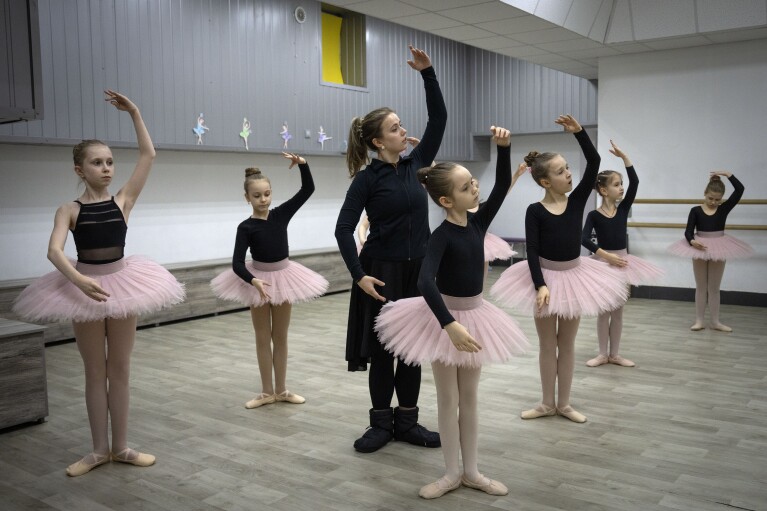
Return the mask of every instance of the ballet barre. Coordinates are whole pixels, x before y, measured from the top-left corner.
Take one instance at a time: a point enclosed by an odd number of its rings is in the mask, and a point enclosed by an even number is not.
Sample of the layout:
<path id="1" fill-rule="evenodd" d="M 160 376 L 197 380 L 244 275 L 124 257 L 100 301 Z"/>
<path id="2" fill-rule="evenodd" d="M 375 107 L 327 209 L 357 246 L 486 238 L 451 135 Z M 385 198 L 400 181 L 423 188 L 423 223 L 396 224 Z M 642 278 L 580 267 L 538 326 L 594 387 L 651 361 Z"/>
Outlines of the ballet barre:
<path id="1" fill-rule="evenodd" d="M 640 199 L 636 198 L 633 203 L 636 204 L 700 204 L 704 201 L 700 199 Z M 738 205 L 767 205 L 767 199 L 743 199 L 738 202 Z"/>
<path id="2" fill-rule="evenodd" d="M 701 199 L 635 199 L 633 204 L 701 204 Z M 644 228 L 662 228 L 685 229 L 687 224 L 681 223 L 636 222 L 627 222 L 627 227 Z M 727 230 L 767 230 L 767 225 L 729 224 L 727 224 Z M 738 205 L 767 205 L 767 199 L 743 199 L 738 202 Z"/>
<path id="3" fill-rule="evenodd" d="M 669 223 L 647 222 L 627 222 L 627 227 L 644 228 L 662 228 L 685 229 L 687 225 L 684 223 Z M 767 230 L 767 225 L 757 225 L 735 224 L 727 224 L 726 230 Z"/>

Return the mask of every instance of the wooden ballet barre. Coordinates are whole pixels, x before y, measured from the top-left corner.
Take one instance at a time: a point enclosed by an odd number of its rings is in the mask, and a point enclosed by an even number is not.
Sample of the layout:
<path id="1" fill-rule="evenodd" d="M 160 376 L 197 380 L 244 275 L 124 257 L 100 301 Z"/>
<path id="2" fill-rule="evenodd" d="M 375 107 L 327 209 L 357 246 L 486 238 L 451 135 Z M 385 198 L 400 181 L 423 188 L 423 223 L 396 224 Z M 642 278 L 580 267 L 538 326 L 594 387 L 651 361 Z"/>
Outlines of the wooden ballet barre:
<path id="1" fill-rule="evenodd" d="M 700 204 L 704 201 L 701 199 L 635 199 L 633 204 Z M 767 205 L 767 199 L 743 199 L 738 202 L 738 205 Z"/>
<path id="2" fill-rule="evenodd" d="M 682 223 L 668 223 L 646 222 L 627 222 L 627 227 L 645 228 L 643 227 L 652 228 L 661 228 L 686 229 L 686 224 Z M 767 225 L 728 224 L 725 230 L 767 230 Z"/>

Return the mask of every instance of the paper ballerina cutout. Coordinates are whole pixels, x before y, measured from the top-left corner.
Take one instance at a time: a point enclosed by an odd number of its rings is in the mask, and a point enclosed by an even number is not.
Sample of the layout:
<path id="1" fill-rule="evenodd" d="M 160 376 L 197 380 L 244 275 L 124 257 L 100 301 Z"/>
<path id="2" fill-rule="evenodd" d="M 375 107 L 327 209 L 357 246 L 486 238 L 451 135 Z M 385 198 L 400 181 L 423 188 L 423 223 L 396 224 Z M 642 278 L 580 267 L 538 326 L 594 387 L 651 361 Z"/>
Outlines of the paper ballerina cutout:
<path id="1" fill-rule="evenodd" d="M 288 126 L 287 121 L 285 121 L 280 132 L 280 134 L 283 140 L 283 149 L 287 149 L 288 147 L 288 142 L 292 137 L 288 129 Z"/>
<path id="2" fill-rule="evenodd" d="M 319 137 L 318 136 L 318 141 L 321 145 L 321 149 L 324 150 L 324 142 L 328 140 L 332 140 L 333 137 L 331 137 L 327 136 L 324 130 L 323 126 L 320 126 L 318 133 Z"/>
<path id="3" fill-rule="evenodd" d="M 246 151 L 249 150 L 248 145 L 248 138 L 251 133 L 251 126 L 247 118 L 243 118 L 242 129 L 239 135 L 244 141 Z"/>
<path id="4" fill-rule="evenodd" d="M 209 128 L 205 124 L 204 118 L 203 117 L 203 113 L 200 113 L 197 119 L 197 125 L 193 128 L 193 132 L 194 132 L 197 138 L 197 145 L 203 145 L 203 141 L 202 137 Z"/>

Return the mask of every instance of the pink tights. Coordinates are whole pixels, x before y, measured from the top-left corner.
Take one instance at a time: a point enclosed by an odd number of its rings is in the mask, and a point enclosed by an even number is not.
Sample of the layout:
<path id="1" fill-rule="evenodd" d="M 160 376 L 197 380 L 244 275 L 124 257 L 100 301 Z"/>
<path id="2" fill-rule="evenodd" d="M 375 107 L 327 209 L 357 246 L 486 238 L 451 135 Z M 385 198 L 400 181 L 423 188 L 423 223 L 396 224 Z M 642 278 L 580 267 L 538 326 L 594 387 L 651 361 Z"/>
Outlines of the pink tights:
<path id="1" fill-rule="evenodd" d="M 478 414 L 477 410 L 478 390 L 481 368 L 466 368 L 446 365 L 434 361 L 432 368 L 437 393 L 438 409 L 438 423 L 446 469 L 445 478 L 454 482 L 460 477 L 459 462 L 459 452 L 462 457 L 465 477 L 473 481 L 480 480 L 477 457 L 478 429 Z"/>
<path id="2" fill-rule="evenodd" d="M 262 393 L 269 395 L 282 393 L 287 390 L 286 385 L 288 350 L 288 330 L 290 322 L 292 306 L 289 302 L 278 305 L 267 304 L 257 307 L 251 307 L 251 317 L 255 332 L 257 359 L 260 373 Z"/>
<path id="3" fill-rule="evenodd" d="M 136 328 L 136 316 L 123 319 L 111 319 L 89 322 L 74 322 L 73 327 L 77 346 L 83 361 L 85 373 L 85 392 L 86 404 L 92 437 L 94 453 L 104 455 L 109 453 L 109 421 L 111 417 L 112 441 L 112 452 L 119 453 L 127 448 L 127 426 L 128 422 L 130 357 L 134 344 Z"/>
<path id="4" fill-rule="evenodd" d="M 720 287 L 725 267 L 726 261 L 710 261 L 697 259 L 693 259 L 693 268 L 696 285 L 695 301 L 696 309 L 696 322 L 693 328 L 699 327 L 703 329 L 705 313 L 707 301 L 710 312 L 711 326 L 714 328 L 723 327 L 719 320 L 720 306 Z"/>
<path id="5" fill-rule="evenodd" d="M 536 317 L 535 322 L 540 344 L 539 363 L 542 392 L 542 404 L 550 408 L 556 408 L 563 409 L 570 405 L 570 395 L 574 370 L 574 344 L 579 325 L 580 318 L 567 319 L 556 316 Z M 555 401 L 555 386 L 557 386 L 557 398 Z"/>
<path id="6" fill-rule="evenodd" d="M 599 351 L 600 355 L 614 357 L 619 354 L 620 345 L 623 323 L 623 306 L 615 310 L 601 314 L 597 317 L 597 333 L 599 345 Z M 608 350 L 608 343 L 609 345 L 609 353 Z"/>

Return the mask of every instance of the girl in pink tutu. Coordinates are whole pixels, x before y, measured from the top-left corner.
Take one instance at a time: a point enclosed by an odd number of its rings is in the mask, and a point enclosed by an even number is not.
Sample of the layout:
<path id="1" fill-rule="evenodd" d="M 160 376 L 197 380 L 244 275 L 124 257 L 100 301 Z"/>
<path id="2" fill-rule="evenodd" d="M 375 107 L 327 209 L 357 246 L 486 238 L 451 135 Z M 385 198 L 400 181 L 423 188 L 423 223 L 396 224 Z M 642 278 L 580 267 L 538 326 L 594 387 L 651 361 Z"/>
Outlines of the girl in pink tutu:
<path id="1" fill-rule="evenodd" d="M 286 379 L 288 349 L 287 342 L 292 304 L 317 298 L 325 292 L 329 285 L 325 278 L 300 264 L 289 260 L 288 236 L 287 229 L 289 221 L 312 194 L 315 189 L 309 166 L 303 158 L 295 154 L 283 152 L 284 156 L 291 161 L 289 169 L 298 164 L 301 176 L 301 189 L 290 199 L 271 211 L 272 193 L 270 180 L 256 168 L 246 168 L 244 187 L 246 200 L 252 207 L 252 215 L 238 226 L 231 269 L 224 271 L 210 282 L 215 295 L 222 299 L 234 301 L 250 307 L 256 339 L 257 355 L 262 387 L 261 393 L 244 404 L 249 409 L 277 402 L 300 404 L 305 402 L 304 398 L 286 389 Z M 245 257 L 249 247 L 253 260 L 246 263 Z"/>
<path id="2" fill-rule="evenodd" d="M 76 343 L 84 363 L 86 404 L 93 443 L 93 452 L 66 468 L 68 476 L 80 476 L 111 460 L 141 466 L 150 466 L 156 461 L 153 455 L 137 452 L 127 446 L 130 357 L 133 348 L 138 315 L 153 312 L 184 300 L 184 290 L 169 272 L 156 263 L 139 256 L 123 258 L 128 218 L 147 180 L 155 155 L 151 139 L 137 107 L 124 95 L 108 90 L 105 99 L 119 110 L 128 112 L 133 122 L 138 142 L 139 158 L 132 175 L 115 196 L 107 190 L 114 176 L 114 164 L 110 148 L 98 140 L 85 140 L 73 148 L 74 169 L 86 188 L 77 200 L 64 204 L 57 210 L 47 256 L 58 270 L 42 276 L 21 293 L 14 306 L 14 312 L 28 321 L 40 322 L 72 319 Z M 69 230 L 73 233 L 78 256 L 77 262 L 68 259 L 63 251 Z M 112 431 L 111 452 L 109 441 L 109 419 Z"/>
<path id="3" fill-rule="evenodd" d="M 704 318 L 707 300 L 710 310 L 711 328 L 725 332 L 731 332 L 732 328 L 721 323 L 719 318 L 720 302 L 720 286 L 727 260 L 752 257 L 753 251 L 748 244 L 724 232 L 727 216 L 743 196 L 744 186 L 732 173 L 725 171 L 710 172 L 710 180 L 704 191 L 704 204 L 691 208 L 685 233 L 685 239 L 671 245 L 668 250 L 675 255 L 692 258 L 696 289 L 695 297 L 696 311 L 696 322 L 690 327 L 694 332 L 705 328 Z M 726 176 L 734 187 L 734 191 L 726 201 L 721 202 L 726 189 L 719 176 Z"/>
<path id="4" fill-rule="evenodd" d="M 596 315 L 622 306 L 628 295 L 627 281 L 618 269 L 591 259 L 580 257 L 580 242 L 583 211 L 597 174 L 601 159 L 586 133 L 571 115 L 561 115 L 554 121 L 568 132 L 574 134 L 584 154 L 587 164 L 580 183 L 573 191 L 572 175 L 564 158 L 560 154 L 531 152 L 525 159 L 536 182 L 546 190 L 543 201 L 528 206 L 525 219 L 527 261 L 514 264 L 503 273 L 491 290 L 492 294 L 504 304 L 534 315 L 540 346 L 539 361 L 542 391 L 542 404 L 521 413 L 522 419 L 531 419 L 559 414 L 581 424 L 587 418 L 570 406 L 570 394 L 574 369 L 574 344 L 581 315 Z M 555 385 L 559 389 L 555 401 Z"/>
<path id="5" fill-rule="evenodd" d="M 622 177 L 619 172 L 611 170 L 601 171 L 597 176 L 595 187 L 602 200 L 601 207 L 588 213 L 582 233 L 582 245 L 591 251 L 596 259 L 605 261 L 622 270 L 631 285 L 637 285 L 657 280 L 663 276 L 663 271 L 651 263 L 627 253 L 627 221 L 630 208 L 636 196 L 639 180 L 629 157 L 611 140 L 612 149 L 609 151 L 622 159 L 629 179 L 629 190 L 625 197 Z M 608 363 L 626 367 L 634 367 L 635 363 L 621 356 L 619 352 L 623 321 L 623 306 L 610 311 L 602 313 L 597 317 L 597 332 L 599 348 L 599 354 L 585 363 L 590 367 L 596 367 Z M 591 240 L 592 230 L 596 233 L 598 245 Z"/>
<path id="6" fill-rule="evenodd" d="M 502 204 L 511 183 L 510 135 L 507 129 L 492 126 L 491 131 L 498 146 L 496 181 L 488 200 L 476 214 L 467 211 L 478 205 L 479 195 L 476 183 L 467 169 L 457 164 L 448 162 L 420 169 L 417 174 L 433 201 L 446 210 L 447 218 L 431 235 L 417 284 L 424 297 L 403 298 L 385 305 L 376 320 L 376 329 L 385 348 L 409 365 L 431 362 L 437 391 L 439 428 L 447 473 L 442 478 L 421 488 L 419 495 L 428 499 L 437 498 L 462 485 L 496 495 L 504 495 L 509 492 L 504 485 L 480 474 L 477 464 L 477 392 L 482 364 L 507 361 L 514 354 L 523 353 L 528 344 L 526 337 L 512 318 L 482 298 L 484 275 L 483 239 L 488 227 Z M 463 454 L 463 476 L 459 469 L 459 452 Z"/>

